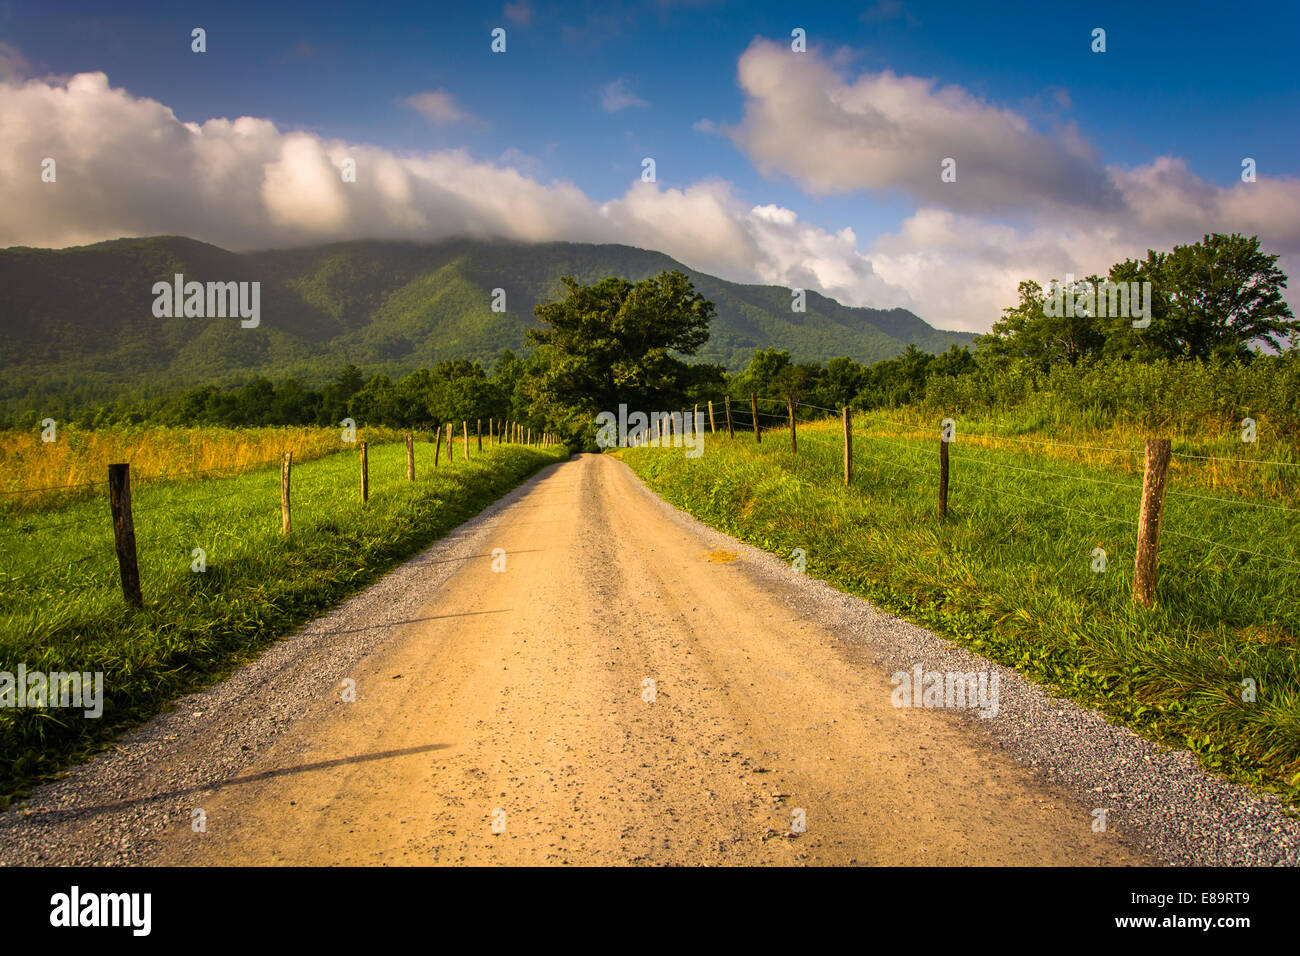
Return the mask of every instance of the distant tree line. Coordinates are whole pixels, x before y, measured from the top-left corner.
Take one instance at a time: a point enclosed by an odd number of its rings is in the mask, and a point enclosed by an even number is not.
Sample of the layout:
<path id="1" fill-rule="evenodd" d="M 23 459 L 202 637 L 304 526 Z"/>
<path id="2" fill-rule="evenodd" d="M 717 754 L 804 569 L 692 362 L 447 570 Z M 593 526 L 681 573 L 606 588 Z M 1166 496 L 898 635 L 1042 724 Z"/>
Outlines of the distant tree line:
<path id="1" fill-rule="evenodd" d="M 237 426 L 336 425 L 346 417 L 363 424 L 419 429 L 446 422 L 507 419 L 566 435 L 578 446 L 591 446 L 596 414 L 626 404 L 630 410 L 674 410 L 729 394 L 736 398 L 790 399 L 829 409 L 953 405 L 1010 407 L 1050 381 L 1097 408 L 1113 406 L 1111 395 L 1122 395 L 1149 415 L 1181 396 L 1140 397 L 1127 386 L 1138 366 L 1154 369 L 1143 381 L 1196 382 L 1195 388 L 1215 393 L 1222 416 L 1236 415 L 1242 401 L 1216 389 L 1246 388 L 1283 421 L 1300 420 L 1296 328 L 1283 296 L 1287 278 L 1254 237 L 1212 234 L 1195 243 L 1116 264 L 1106 274 L 1044 288 L 1034 281 L 1020 283 L 1020 300 L 971 349 L 954 346 L 938 356 L 910 346 L 898 357 L 865 366 L 846 356 L 819 363 L 795 363 L 786 349 L 758 350 L 744 371 L 731 375 L 721 366 L 686 362 L 707 341 L 715 307 L 678 271 L 634 283 L 613 277 L 585 286 L 569 278 L 563 298 L 536 306 L 539 328 L 528 333 L 532 351 L 525 359 L 505 350 L 487 370 L 478 362 L 448 359 L 395 380 L 349 365 L 322 388 L 259 377 L 233 389 L 204 385 L 141 407 L 87 410 L 82 423 L 96 426 L 120 421 Z M 40 420 L 33 412 L 10 423 L 26 428 Z"/>

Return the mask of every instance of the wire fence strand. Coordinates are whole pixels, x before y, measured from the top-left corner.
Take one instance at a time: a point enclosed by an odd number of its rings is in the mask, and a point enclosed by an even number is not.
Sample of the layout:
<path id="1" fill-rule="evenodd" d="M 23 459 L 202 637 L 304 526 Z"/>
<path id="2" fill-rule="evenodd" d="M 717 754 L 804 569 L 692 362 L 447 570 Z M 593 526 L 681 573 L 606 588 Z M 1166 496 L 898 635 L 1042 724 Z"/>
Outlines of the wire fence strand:
<path id="1" fill-rule="evenodd" d="M 972 482 L 963 482 L 963 486 L 997 497 L 1005 496 L 1068 513 L 1119 524 L 1136 529 L 1139 523 L 1135 520 L 1048 501 L 1004 489 L 995 489 Z M 951 460 L 999 469 L 1003 468 L 1068 481 L 1081 481 L 1115 487 L 1128 491 L 1142 491 L 1141 483 L 1119 482 L 983 460 L 975 456 L 962 453 Z M 1163 534 L 1250 556 L 1300 567 L 1300 561 L 1280 555 L 1243 548 L 1205 537 L 1162 528 Z M 995 440 L 1007 440 L 1039 445 L 1050 445 L 1127 454 L 1145 454 L 1135 450 L 1017 438 L 975 433 L 973 437 L 986 437 Z M 1170 490 L 1168 495 L 1213 501 L 1233 505 L 1260 507 L 1287 513 L 1295 513 L 1300 509 L 1245 500 L 1237 500 Z M 884 458 L 862 451 L 855 445 L 852 454 L 854 460 L 860 456 L 892 466 L 929 476 L 935 475 L 931 470 L 893 459 Z M 852 438 L 881 442 L 909 451 L 923 451 L 924 445 L 906 444 L 855 430 Z M 800 437 L 814 444 L 839 451 L 844 447 L 841 443 L 806 434 Z M 972 437 L 972 433 L 965 433 L 965 437 Z"/>

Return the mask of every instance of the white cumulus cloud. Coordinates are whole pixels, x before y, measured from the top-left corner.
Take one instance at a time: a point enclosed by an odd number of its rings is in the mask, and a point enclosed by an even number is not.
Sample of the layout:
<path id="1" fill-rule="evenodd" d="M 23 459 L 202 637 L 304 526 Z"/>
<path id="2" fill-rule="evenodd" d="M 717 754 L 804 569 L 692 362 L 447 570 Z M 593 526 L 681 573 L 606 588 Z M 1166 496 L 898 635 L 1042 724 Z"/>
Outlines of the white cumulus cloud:
<path id="1" fill-rule="evenodd" d="M 779 83 L 753 77 L 748 96 L 778 98 L 799 114 L 794 121 L 816 147 L 797 156 L 773 124 L 769 104 L 747 104 L 746 117 L 730 134 L 759 164 L 829 192 L 891 188 L 878 169 L 862 171 L 852 157 L 871 155 L 901 171 L 925 158 L 935 182 L 892 186 L 914 195 L 917 208 L 891 233 L 862 237 L 849 228 L 827 230 L 802 219 L 795 208 L 745 199 L 724 179 L 708 179 L 677 188 L 634 181 L 622 195 L 600 201 L 569 181 L 541 179 L 541 161 L 510 150 L 492 162 L 452 148 L 414 155 L 278 127 L 269 120 L 249 116 L 185 124 L 163 103 L 113 88 L 102 72 L 45 80 L 0 79 L 0 245 L 64 247 L 126 236 L 180 234 L 239 251 L 365 237 L 431 241 L 456 236 L 625 243 L 661 251 L 694 268 L 737 281 L 777 283 L 820 291 L 848 304 L 910 308 L 936 326 L 984 331 L 1014 299 L 1018 281 L 1101 271 L 1113 262 L 1218 230 L 1259 234 L 1288 270 L 1300 263 L 1300 180 L 1260 175 L 1259 182 L 1221 186 L 1199 179 L 1177 158 L 1161 157 L 1133 169 L 1101 165 L 1077 137 L 1058 147 L 1006 112 L 925 82 L 890 76 L 867 84 L 843 79 L 808 53 L 809 61 Z M 1023 181 L 990 169 L 983 200 L 948 202 L 931 161 L 941 123 L 932 116 L 986 115 L 1022 144 L 1047 143 L 1043 169 Z M 753 55 L 776 56 L 759 42 L 742 57 L 742 74 L 754 65 Z M 57 182 L 41 182 L 41 161 L 47 156 L 57 162 Z M 823 148 L 842 151 L 843 168 L 812 155 Z M 356 162 L 356 182 L 342 181 L 347 160 Z M 1069 171 L 1078 166 L 1088 174 L 1075 183 Z"/>

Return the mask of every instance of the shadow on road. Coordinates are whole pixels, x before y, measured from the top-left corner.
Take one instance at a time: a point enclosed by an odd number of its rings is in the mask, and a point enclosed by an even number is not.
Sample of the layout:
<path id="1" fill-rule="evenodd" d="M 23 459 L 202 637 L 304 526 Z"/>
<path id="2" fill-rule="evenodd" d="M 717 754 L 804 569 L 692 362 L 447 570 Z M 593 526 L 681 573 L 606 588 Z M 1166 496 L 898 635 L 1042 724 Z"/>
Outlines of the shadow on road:
<path id="1" fill-rule="evenodd" d="M 450 744 L 431 744 L 413 747 L 345 757 L 258 772 L 207 783 L 191 787 L 160 792 L 146 796 L 80 808 L 23 814 L 24 821 L 31 823 L 55 823 L 61 821 L 94 816 L 104 813 L 208 791 L 216 792 L 229 787 L 243 785 L 289 775 L 327 769 L 370 761 L 409 756 L 449 748 Z"/>

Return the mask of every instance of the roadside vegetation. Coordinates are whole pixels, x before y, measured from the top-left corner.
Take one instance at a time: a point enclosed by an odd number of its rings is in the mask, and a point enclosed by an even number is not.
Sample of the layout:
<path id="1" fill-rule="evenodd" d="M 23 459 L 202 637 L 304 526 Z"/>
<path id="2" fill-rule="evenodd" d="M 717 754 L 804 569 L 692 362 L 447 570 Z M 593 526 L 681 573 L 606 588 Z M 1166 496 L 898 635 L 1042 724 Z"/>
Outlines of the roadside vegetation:
<path id="1" fill-rule="evenodd" d="M 779 419 L 757 445 L 746 426 L 735 437 L 707 434 L 703 456 L 688 460 L 680 449 L 636 447 L 618 453 L 656 492 L 702 521 L 785 558 L 804 548 L 808 573 L 975 650 L 1080 703 L 1100 709 L 1148 738 L 1193 751 L 1206 767 L 1282 794 L 1292 805 L 1300 805 L 1300 672 L 1295 651 L 1300 628 L 1300 539 L 1294 524 L 1300 509 L 1300 467 L 1253 464 L 1256 459 L 1300 463 L 1295 442 L 1273 435 L 1245 448 L 1236 433 L 1185 435 L 1176 441 L 1161 542 L 1157 606 L 1149 611 L 1133 604 L 1132 580 L 1143 463 L 1140 425 L 1037 430 L 1013 415 L 957 420 L 957 437 L 950 447 L 949 515 L 937 520 L 939 419 L 920 407 L 861 414 L 855 418 L 853 483 L 843 485 L 843 423 L 825 418 L 799 426 L 797 456 Z M 1205 453 L 1243 459 L 1237 463 L 1188 457 Z M 1097 548 L 1105 551 L 1105 571 L 1098 571 Z"/>
<path id="2" fill-rule="evenodd" d="M 4 412 L 22 435 L 0 436 L 0 598 L 0 665 L 106 671 L 111 707 L 101 722 L 69 721 L 60 713 L 0 712 L 0 789 L 12 790 L 82 753 L 367 583 L 572 447 L 597 452 L 597 416 L 618 411 L 676 412 L 712 401 L 719 425 L 729 395 L 737 438 L 709 435 L 703 459 L 640 447 L 621 452 L 654 488 L 707 522 L 783 555 L 804 547 L 810 572 L 1020 669 L 1152 737 L 1190 748 L 1210 766 L 1296 798 L 1300 780 L 1300 683 L 1295 662 L 1300 551 L 1300 349 L 1281 271 L 1256 238 L 1215 234 L 1049 291 L 1029 280 L 988 334 L 935 356 L 915 348 L 868 366 L 848 357 L 801 364 L 786 349 L 764 348 L 740 371 L 688 361 L 704 352 L 718 310 L 679 270 L 634 282 L 615 276 L 585 284 L 568 276 L 558 297 L 537 306 L 525 358 L 506 351 L 491 365 L 449 358 L 395 380 L 348 365 L 332 380 L 312 385 L 262 378 L 78 410 L 56 448 L 38 442 L 42 417 L 30 408 Z M 1144 438 L 1173 438 L 1174 452 L 1155 610 L 1136 610 L 1129 593 Z M 398 435 L 492 419 L 561 436 L 561 446 L 507 447 L 429 474 L 430 445 L 417 451 L 420 480 L 406 483 Z M 108 461 L 132 461 L 147 608 L 128 613 L 119 598 L 102 482 Z M 856 411 L 858 476 L 849 490 L 841 484 L 839 422 L 805 423 L 798 457 L 779 436 L 757 447 L 748 436 L 751 394 L 763 427 L 779 427 L 789 402 L 804 418 Z M 371 431 L 371 502 L 359 506 L 355 454 L 331 453 L 344 417 Z M 942 418 L 956 420 L 949 521 L 936 521 L 937 436 Z M 279 538 L 278 459 L 281 449 L 295 449 L 294 541 Z M 1125 283 L 1145 322 L 1101 311 L 1101 283 Z M 207 571 L 190 571 L 195 547 L 207 552 Z"/>
<path id="3" fill-rule="evenodd" d="M 235 476 L 144 482 L 133 488 L 133 509 L 145 605 L 140 611 L 127 607 L 121 593 L 106 491 L 102 485 L 61 506 L 5 515 L 0 524 L 0 670 L 104 672 L 104 713 L 100 719 L 87 719 L 75 708 L 0 708 L 0 800 L 8 797 L 104 745 L 117 733 L 156 714 L 173 699 L 215 681 L 283 635 L 361 589 L 491 503 L 544 466 L 568 457 L 565 447 L 492 446 L 464 461 L 458 442 L 454 464 L 444 454 L 436 470 L 432 443 L 416 442 L 417 480 L 407 481 L 405 442 L 383 443 L 369 433 L 369 502 L 361 503 L 355 446 L 339 452 L 339 430 L 327 429 L 320 435 L 296 435 L 307 450 L 337 449 L 307 462 L 295 460 L 292 479 L 293 532 L 287 543 L 281 533 L 279 465 L 256 467 Z M 236 449 L 265 438 L 241 433 L 221 436 L 205 433 L 207 447 Z M 174 435 L 139 433 L 141 449 L 162 448 Z M 205 570 L 195 571 L 195 548 L 204 550 Z M 255 463 L 256 453 L 229 463 Z"/>
<path id="4" fill-rule="evenodd" d="M 70 424 L 56 427 L 49 442 L 42 440 L 41 429 L 0 431 L 0 516 L 63 506 L 70 500 L 89 498 L 102 491 L 109 463 L 129 462 L 134 489 L 159 481 L 202 480 L 218 473 L 227 476 L 279 464 L 281 452 L 291 452 L 296 464 L 339 452 L 341 432 L 337 429 L 310 427 L 252 427 L 119 425 L 96 429 Z M 400 433 L 391 429 L 369 428 L 365 437 L 373 444 L 403 440 Z"/>

